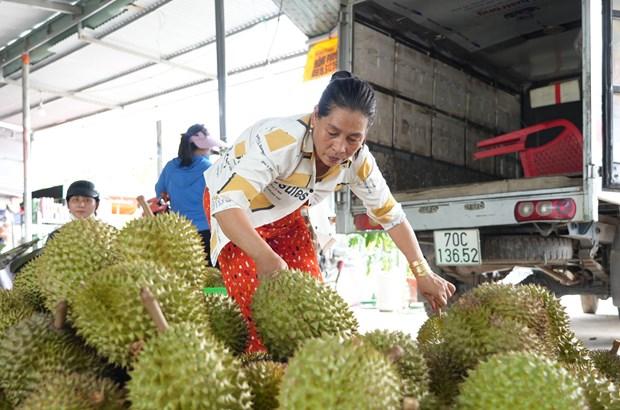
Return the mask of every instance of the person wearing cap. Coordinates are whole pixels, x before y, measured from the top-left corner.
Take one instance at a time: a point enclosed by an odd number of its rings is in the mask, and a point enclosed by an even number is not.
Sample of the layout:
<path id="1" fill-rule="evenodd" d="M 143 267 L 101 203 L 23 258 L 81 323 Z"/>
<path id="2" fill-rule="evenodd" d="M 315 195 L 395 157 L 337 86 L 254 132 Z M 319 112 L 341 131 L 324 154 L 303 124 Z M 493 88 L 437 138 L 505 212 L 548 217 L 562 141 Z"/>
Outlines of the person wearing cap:
<path id="1" fill-rule="evenodd" d="M 84 219 L 89 217 L 95 215 L 100 203 L 100 199 L 98 191 L 95 189 L 95 185 L 90 181 L 84 180 L 79 180 L 72 183 L 69 187 L 66 194 L 66 201 L 69 211 L 73 218 L 80 219 Z"/>
<path id="2" fill-rule="evenodd" d="M 72 219 L 84 219 L 95 216 L 100 202 L 100 196 L 93 182 L 86 180 L 77 180 L 70 184 L 67 190 L 65 198 L 68 209 Z M 49 233 L 47 239 L 50 242 L 62 227 Z"/>
<path id="3" fill-rule="evenodd" d="M 187 217 L 196 227 L 203 240 L 208 260 L 210 239 L 210 227 L 204 212 L 202 200 L 205 183 L 203 173 L 212 165 L 207 156 L 211 153 L 217 153 L 223 144 L 220 140 L 212 136 L 203 124 L 193 124 L 186 132 L 181 135 L 178 151 L 178 156 L 167 163 L 162 172 L 155 186 L 156 195 L 160 198 L 166 198 L 170 200 L 171 210 Z"/>
<path id="4" fill-rule="evenodd" d="M 264 350 L 252 318 L 251 304 L 254 293 L 260 282 L 287 268 L 305 271 L 318 280 L 322 280 L 310 232 L 301 212 L 303 206 L 314 206 L 346 185 L 361 199 L 370 218 L 382 226 L 406 258 L 417 280 L 418 288 L 435 310 L 444 306 L 455 291 L 455 286 L 434 273 L 423 255 L 415 234 L 401 206 L 393 196 L 364 140 L 376 114 L 376 101 L 373 88 L 366 82 L 344 71 L 334 74 L 311 114 L 284 118 L 271 118 L 260 121 L 243 132 L 234 145 L 205 174 L 207 189 L 204 196 L 204 208 L 209 216 L 212 230 L 211 259 L 219 264 L 228 293 L 239 305 L 248 323 L 250 333 L 249 352 Z"/>

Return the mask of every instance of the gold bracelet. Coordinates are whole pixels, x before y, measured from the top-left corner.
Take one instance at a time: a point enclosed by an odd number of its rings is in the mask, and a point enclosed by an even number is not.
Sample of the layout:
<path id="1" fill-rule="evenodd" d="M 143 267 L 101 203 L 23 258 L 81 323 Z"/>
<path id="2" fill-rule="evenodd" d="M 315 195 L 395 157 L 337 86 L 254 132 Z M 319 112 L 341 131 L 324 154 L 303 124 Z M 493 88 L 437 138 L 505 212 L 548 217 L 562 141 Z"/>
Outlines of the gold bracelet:
<path id="1" fill-rule="evenodd" d="M 416 278 L 426 276 L 432 272 L 432 270 L 428 264 L 427 260 L 423 258 L 422 259 L 413 261 L 409 264 L 409 267 L 412 272 Z"/>

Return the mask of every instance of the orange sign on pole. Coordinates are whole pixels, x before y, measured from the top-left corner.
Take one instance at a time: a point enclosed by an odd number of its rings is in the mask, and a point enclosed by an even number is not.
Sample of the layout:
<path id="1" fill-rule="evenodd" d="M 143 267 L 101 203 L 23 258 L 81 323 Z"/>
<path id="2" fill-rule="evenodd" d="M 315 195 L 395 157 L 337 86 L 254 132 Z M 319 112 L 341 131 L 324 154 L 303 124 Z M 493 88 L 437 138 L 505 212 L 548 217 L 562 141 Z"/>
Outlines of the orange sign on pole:
<path id="1" fill-rule="evenodd" d="M 319 78 L 331 74 L 337 70 L 338 62 L 338 37 L 333 37 L 312 45 L 307 55 L 307 60 L 304 72 L 304 81 L 307 81 Z"/>

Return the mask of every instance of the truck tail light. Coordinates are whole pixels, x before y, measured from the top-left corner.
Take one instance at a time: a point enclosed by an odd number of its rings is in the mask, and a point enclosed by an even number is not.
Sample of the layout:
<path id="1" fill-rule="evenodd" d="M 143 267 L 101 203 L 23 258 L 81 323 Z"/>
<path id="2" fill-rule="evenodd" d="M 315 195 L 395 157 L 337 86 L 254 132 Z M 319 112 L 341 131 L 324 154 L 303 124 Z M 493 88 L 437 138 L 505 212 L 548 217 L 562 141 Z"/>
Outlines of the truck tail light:
<path id="1" fill-rule="evenodd" d="M 541 200 L 527 201 L 521 201 L 516 204 L 514 212 L 515 218 L 518 222 L 533 221 L 560 220 L 570 220 L 576 215 L 576 205 L 574 200 L 570 198 L 564 198 L 562 199 Z"/>

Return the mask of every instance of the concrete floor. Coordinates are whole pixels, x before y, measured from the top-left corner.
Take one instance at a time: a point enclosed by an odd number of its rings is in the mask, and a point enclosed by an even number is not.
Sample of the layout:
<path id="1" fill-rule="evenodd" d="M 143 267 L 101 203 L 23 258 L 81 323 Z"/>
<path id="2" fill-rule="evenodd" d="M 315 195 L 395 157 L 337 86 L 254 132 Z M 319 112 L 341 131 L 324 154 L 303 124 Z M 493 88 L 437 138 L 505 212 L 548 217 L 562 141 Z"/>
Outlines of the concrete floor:
<path id="1" fill-rule="evenodd" d="M 571 326 L 577 337 L 585 343 L 589 349 L 609 349 L 616 338 L 620 339 L 620 321 L 617 308 L 612 304 L 611 299 L 599 301 L 598 312 L 594 315 L 582 313 L 581 303 L 579 296 L 565 296 L 560 300 L 566 309 L 571 321 Z M 414 303 L 410 308 L 396 311 L 383 312 L 372 306 L 364 305 L 353 306 L 353 310 L 360 324 L 360 332 L 364 333 L 376 329 L 400 330 L 408 333 L 415 337 L 420 327 L 428 318 L 421 303 Z"/>

